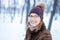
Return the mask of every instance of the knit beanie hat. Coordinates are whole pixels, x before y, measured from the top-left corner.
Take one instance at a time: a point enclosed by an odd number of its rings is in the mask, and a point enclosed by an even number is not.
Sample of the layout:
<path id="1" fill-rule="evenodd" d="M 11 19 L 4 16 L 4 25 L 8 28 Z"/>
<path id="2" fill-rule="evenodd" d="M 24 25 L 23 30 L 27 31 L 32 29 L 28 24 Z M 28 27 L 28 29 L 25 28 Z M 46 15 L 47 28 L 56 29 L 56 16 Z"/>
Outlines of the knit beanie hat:
<path id="1" fill-rule="evenodd" d="M 34 7 L 30 10 L 30 14 L 29 15 L 32 13 L 36 13 L 39 17 L 40 15 L 41 20 L 43 20 L 43 14 L 45 6 L 46 5 L 42 2 L 43 3 L 38 3 L 38 5 Z"/>

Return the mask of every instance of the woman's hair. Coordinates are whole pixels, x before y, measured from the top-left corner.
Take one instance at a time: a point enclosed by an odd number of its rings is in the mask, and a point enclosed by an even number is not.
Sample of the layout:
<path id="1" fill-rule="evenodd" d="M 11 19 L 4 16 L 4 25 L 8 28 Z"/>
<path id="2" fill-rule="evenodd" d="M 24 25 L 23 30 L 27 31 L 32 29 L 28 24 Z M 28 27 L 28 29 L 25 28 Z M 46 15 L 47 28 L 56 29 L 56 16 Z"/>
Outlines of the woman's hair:
<path id="1" fill-rule="evenodd" d="M 26 30 L 27 30 L 30 23 L 27 21 L 26 26 Z"/>

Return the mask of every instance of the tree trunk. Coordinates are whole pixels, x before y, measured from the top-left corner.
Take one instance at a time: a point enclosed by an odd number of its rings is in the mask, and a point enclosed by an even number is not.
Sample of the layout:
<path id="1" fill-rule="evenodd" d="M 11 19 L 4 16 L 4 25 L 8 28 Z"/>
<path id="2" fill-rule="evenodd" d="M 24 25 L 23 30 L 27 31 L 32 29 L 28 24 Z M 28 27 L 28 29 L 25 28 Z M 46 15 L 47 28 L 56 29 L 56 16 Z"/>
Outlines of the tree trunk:
<path id="1" fill-rule="evenodd" d="M 53 20 L 53 16 L 54 17 L 57 4 L 58 0 L 54 0 L 53 11 L 51 11 L 51 15 L 48 27 L 49 32 L 51 29 L 51 25 Z"/>

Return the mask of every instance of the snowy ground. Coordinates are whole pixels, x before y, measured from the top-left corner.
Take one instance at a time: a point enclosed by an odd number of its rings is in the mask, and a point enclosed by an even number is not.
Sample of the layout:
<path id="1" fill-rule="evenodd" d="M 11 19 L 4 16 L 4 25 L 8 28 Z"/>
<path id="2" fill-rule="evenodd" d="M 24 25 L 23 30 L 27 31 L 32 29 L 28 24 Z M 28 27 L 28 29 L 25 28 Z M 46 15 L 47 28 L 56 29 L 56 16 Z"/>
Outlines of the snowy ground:
<path id="1" fill-rule="evenodd" d="M 8 15 L 10 14 L 5 14 L 5 21 L 3 15 L 2 13 L 0 16 L 0 40 L 24 40 L 25 34 L 25 13 L 23 18 L 23 22 L 24 23 L 20 24 L 20 17 L 19 17 L 17 13 L 16 16 L 14 18 L 12 23 L 10 22 L 11 20 L 10 16 Z M 51 31 L 50 31 L 52 35 L 53 40 L 60 40 L 60 30 L 59 32 L 60 28 L 60 22 L 59 24 L 60 20 L 60 16 L 59 15 L 57 19 L 56 22 L 54 17 L 53 21 Z M 45 13 L 44 17 L 44 21 L 46 25 L 47 26 L 48 26 L 50 15 L 51 14 L 46 15 Z M 47 19 L 46 20 L 46 18 L 47 18 Z M 4 21 L 4 22 L 3 23 L 3 21 Z"/>
<path id="2" fill-rule="evenodd" d="M 10 22 L 12 20 L 10 19 L 9 14 L 5 14 L 5 22 L 3 22 L 4 20 L 3 20 L 3 14 L 0 15 L 0 40 L 24 40 L 24 35 L 25 35 L 25 24 L 24 24 L 24 21 L 23 22 L 22 24 L 20 24 L 20 17 L 18 17 L 17 13 L 16 16 L 14 17 L 14 19 L 12 23 Z M 24 19 L 23 20 L 24 20 Z"/>
<path id="3" fill-rule="evenodd" d="M 53 19 L 52 27 L 51 31 L 53 40 L 60 40 L 60 17 L 59 15 L 56 21 Z"/>
<path id="4" fill-rule="evenodd" d="M 60 16 L 57 14 L 56 14 L 53 19 L 52 26 L 51 27 L 51 31 L 50 31 L 52 35 L 52 40 L 60 40 Z M 44 16 L 44 22 L 46 26 L 47 29 L 48 27 L 50 16 L 50 14 L 48 14 L 48 17 L 45 13 Z M 57 20 L 55 20 L 55 18 L 57 15 Z"/>

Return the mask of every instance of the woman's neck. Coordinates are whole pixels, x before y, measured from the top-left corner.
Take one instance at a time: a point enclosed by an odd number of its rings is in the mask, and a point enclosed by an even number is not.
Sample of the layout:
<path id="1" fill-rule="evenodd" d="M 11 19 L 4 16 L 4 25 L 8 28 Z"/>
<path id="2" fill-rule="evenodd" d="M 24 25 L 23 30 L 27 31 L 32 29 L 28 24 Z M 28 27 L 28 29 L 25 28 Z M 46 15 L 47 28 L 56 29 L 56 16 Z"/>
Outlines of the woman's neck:
<path id="1" fill-rule="evenodd" d="M 42 25 L 42 22 L 40 22 L 36 27 L 35 33 L 36 32 L 41 29 Z"/>
<path id="2" fill-rule="evenodd" d="M 40 30 L 42 26 L 42 22 L 41 22 L 36 26 L 32 26 L 30 25 L 29 29 L 32 31 L 38 32 L 38 30 Z"/>

